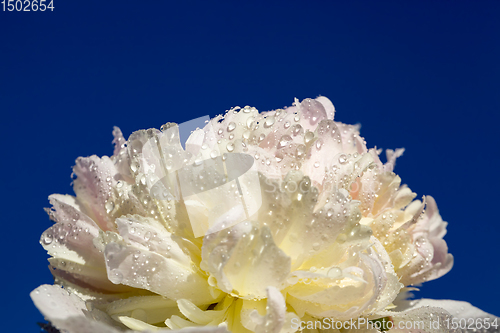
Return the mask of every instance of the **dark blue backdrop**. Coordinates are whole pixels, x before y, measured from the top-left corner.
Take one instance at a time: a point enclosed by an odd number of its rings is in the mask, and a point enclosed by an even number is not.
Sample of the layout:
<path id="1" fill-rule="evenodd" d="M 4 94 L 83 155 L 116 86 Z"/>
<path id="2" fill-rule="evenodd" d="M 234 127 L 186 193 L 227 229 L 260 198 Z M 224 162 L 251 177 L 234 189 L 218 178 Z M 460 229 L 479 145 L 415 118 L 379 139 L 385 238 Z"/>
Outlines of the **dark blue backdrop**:
<path id="1" fill-rule="evenodd" d="M 336 120 L 362 124 L 362 133 L 370 146 L 389 148 L 406 147 L 406 153 L 397 163 L 396 171 L 417 195 L 429 194 L 435 197 L 443 217 L 449 224 L 446 240 L 457 261 L 451 272 L 442 278 L 424 285 L 418 296 L 466 300 L 487 311 L 499 315 L 498 263 L 499 215 L 498 138 L 500 31 L 498 1 L 399 1 L 389 2 L 281 1 L 277 2 L 193 1 L 55 1 L 53 12 L 0 12 L 0 79 L 2 206 L 2 295 L 10 313 L 4 316 L 2 331 L 36 332 L 35 322 L 42 319 L 27 295 L 39 284 L 52 282 L 44 251 L 38 243 L 39 236 L 51 223 L 41 208 L 48 206 L 47 196 L 52 193 L 71 193 L 70 180 L 71 167 L 77 156 L 112 154 L 112 125 L 120 126 L 126 136 L 136 129 L 158 127 L 168 121 L 182 122 L 207 114 L 214 116 L 235 105 L 253 105 L 262 111 L 290 105 L 295 97 L 300 99 L 322 95 L 329 97 L 337 108 Z"/>

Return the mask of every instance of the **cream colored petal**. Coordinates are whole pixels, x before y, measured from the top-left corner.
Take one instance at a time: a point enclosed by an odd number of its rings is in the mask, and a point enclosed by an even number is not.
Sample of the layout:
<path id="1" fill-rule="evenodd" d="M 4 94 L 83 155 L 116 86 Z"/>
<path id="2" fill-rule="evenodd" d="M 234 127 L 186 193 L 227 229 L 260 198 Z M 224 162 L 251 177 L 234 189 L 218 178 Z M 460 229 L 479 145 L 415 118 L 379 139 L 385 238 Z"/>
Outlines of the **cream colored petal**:
<path id="1" fill-rule="evenodd" d="M 99 228 L 93 220 L 79 210 L 79 206 L 74 197 L 59 195 L 51 195 L 49 198 L 52 205 L 52 209 L 48 211 L 51 218 L 57 222 L 43 233 L 41 237 L 40 242 L 51 256 L 75 262 L 81 264 L 86 264 L 104 268 L 104 262 L 101 253 L 93 246 L 93 239 L 99 235 Z"/>
<path id="2" fill-rule="evenodd" d="M 186 298 L 192 301 L 196 304 L 210 304 L 218 297 L 217 293 L 211 293 L 211 288 L 208 284 L 204 275 L 191 265 L 190 257 L 181 255 L 182 251 L 172 245 L 172 254 L 170 257 L 135 246 L 112 242 L 106 245 L 105 253 L 108 277 L 113 283 L 126 285 L 137 288 L 146 289 L 174 300 Z"/>
<path id="3" fill-rule="evenodd" d="M 267 305 L 265 305 L 264 301 L 243 301 L 243 304 L 241 312 L 241 322 L 244 327 L 256 333 L 278 333 L 282 331 L 286 322 L 286 305 L 285 300 L 280 291 L 273 287 L 269 287 L 267 290 Z"/>
<path id="4" fill-rule="evenodd" d="M 95 332 L 112 333 L 117 333 L 122 331 L 122 326 L 116 323 L 104 313 L 96 309 L 88 311 L 84 301 L 77 296 L 67 291 L 56 285 L 43 285 L 32 291 L 30 295 L 36 306 L 48 321 L 54 326 L 60 330 L 72 333 L 91 333 Z"/>
<path id="5" fill-rule="evenodd" d="M 206 310 L 204 311 L 188 300 L 183 299 L 176 302 L 180 311 L 186 318 L 196 324 L 203 325 L 217 325 L 221 323 L 225 315 L 227 309 L 217 310 Z"/>
<path id="6" fill-rule="evenodd" d="M 287 276 L 290 270 L 290 258 L 277 247 L 268 227 L 259 227 L 247 221 L 228 229 L 205 236 L 202 251 L 202 259 L 201 268 L 209 272 L 216 279 L 218 287 L 225 292 L 232 293 L 244 298 L 266 298 L 266 287 L 273 286 L 279 288 L 283 288 Z"/>
<path id="7" fill-rule="evenodd" d="M 119 319 L 121 317 L 133 318 L 148 324 L 155 324 L 162 323 L 167 319 L 173 315 L 181 315 L 179 310 L 175 301 L 167 299 L 161 296 L 136 296 L 114 301 L 104 306 L 103 310 L 113 318 Z"/>

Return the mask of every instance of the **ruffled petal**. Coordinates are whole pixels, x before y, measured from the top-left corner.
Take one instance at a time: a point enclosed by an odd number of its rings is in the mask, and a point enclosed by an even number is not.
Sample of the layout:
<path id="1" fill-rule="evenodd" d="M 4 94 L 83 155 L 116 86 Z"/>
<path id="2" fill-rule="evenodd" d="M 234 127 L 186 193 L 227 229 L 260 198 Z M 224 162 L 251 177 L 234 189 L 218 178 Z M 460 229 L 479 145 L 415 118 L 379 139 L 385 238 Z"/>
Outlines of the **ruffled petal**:
<path id="1" fill-rule="evenodd" d="M 439 213 L 435 200 L 430 196 L 426 196 L 426 210 L 422 217 L 407 228 L 408 232 L 411 236 L 416 248 L 415 256 L 408 264 L 400 269 L 397 273 L 402 277 L 400 281 L 406 285 L 412 285 L 436 279 L 450 271 L 453 265 L 454 260 L 452 255 L 448 253 L 448 248 L 446 242 L 442 239 L 446 233 L 446 227 L 447 223 L 443 221 Z"/>
<path id="2" fill-rule="evenodd" d="M 116 323 L 108 316 L 103 312 L 97 309 L 88 310 L 83 300 L 56 285 L 43 285 L 32 291 L 30 295 L 37 308 L 41 311 L 45 318 L 52 323 L 52 325 L 62 331 L 66 331 L 72 333 L 91 333 L 95 332 L 112 333 L 123 332 L 123 327 Z"/>
<path id="3" fill-rule="evenodd" d="M 179 243 L 174 240 L 172 235 L 160 227 L 155 228 L 155 222 L 151 219 L 136 217 L 117 220 L 118 228 L 123 238 L 123 242 L 117 238 L 106 245 L 104 253 L 106 260 L 108 277 L 114 284 L 122 284 L 151 291 L 174 300 L 187 299 L 197 304 L 209 304 L 216 300 L 219 294 L 210 287 L 204 274 L 198 270 L 191 260 L 189 249 L 184 250 Z"/>
<path id="4" fill-rule="evenodd" d="M 246 328 L 256 333 L 277 333 L 281 332 L 285 325 L 287 320 L 286 315 L 287 313 L 285 300 L 280 291 L 273 287 L 267 287 L 267 305 L 264 307 L 263 301 L 244 301 L 243 303 L 241 317 L 242 325 Z"/>
<path id="5" fill-rule="evenodd" d="M 265 298 L 267 287 L 272 286 L 281 289 L 284 285 L 291 266 L 290 258 L 275 244 L 271 233 L 268 227 L 258 227 L 250 222 L 246 221 L 228 229 L 205 236 L 202 251 L 202 258 L 201 268 L 209 272 L 216 280 L 217 286 L 226 293 L 231 293 L 243 298 Z"/>
<path id="6" fill-rule="evenodd" d="M 86 214 L 92 218 L 102 230 L 113 230 L 114 226 L 113 222 L 108 216 L 106 205 L 111 198 L 113 191 L 113 187 L 116 186 L 117 181 L 115 178 L 117 171 L 113 162 L 109 157 L 105 156 L 101 158 L 94 155 L 86 158 L 81 157 L 76 160 L 76 164 L 73 169 L 73 173 L 78 177 L 74 181 L 74 190 L 80 203 Z"/>

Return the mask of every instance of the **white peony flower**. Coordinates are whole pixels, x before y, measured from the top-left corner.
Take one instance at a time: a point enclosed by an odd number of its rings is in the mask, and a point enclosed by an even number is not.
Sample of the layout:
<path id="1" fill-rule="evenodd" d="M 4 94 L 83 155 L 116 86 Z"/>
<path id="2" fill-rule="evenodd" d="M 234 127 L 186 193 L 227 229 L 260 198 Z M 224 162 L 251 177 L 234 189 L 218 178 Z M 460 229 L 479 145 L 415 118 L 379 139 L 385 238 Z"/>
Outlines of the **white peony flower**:
<path id="1" fill-rule="evenodd" d="M 404 150 L 387 151 L 387 163 L 383 164 L 376 149 L 367 149 L 358 127 L 334 122 L 335 108 L 326 97 L 294 102 L 293 107 L 260 113 L 254 107 L 236 108 L 207 122 L 191 133 L 184 146 L 180 142 L 179 126 L 170 122 L 160 128 L 134 132 L 126 142 L 118 128 L 114 130 L 114 156 L 78 158 L 74 170 L 74 196 L 56 194 L 49 197 L 53 208 L 47 211 L 55 224 L 42 234 L 41 243 L 51 256 L 49 260 L 56 284 L 38 287 L 31 295 L 37 307 L 56 328 L 69 332 L 163 331 L 181 329 L 203 332 L 296 332 L 298 323 L 318 323 L 326 320 L 376 323 L 382 321 L 396 324 L 410 320 L 427 320 L 423 332 L 453 331 L 445 322 L 457 318 L 487 319 L 492 323 L 498 319 L 463 302 L 422 300 L 414 303 L 403 301 L 410 286 L 440 277 L 452 269 L 453 259 L 443 239 L 446 229 L 433 198 L 428 196 L 419 202 L 393 171 L 395 161 Z M 429 323 L 431 318 L 442 319 L 436 328 Z M 362 328 L 371 332 L 378 328 Z"/>

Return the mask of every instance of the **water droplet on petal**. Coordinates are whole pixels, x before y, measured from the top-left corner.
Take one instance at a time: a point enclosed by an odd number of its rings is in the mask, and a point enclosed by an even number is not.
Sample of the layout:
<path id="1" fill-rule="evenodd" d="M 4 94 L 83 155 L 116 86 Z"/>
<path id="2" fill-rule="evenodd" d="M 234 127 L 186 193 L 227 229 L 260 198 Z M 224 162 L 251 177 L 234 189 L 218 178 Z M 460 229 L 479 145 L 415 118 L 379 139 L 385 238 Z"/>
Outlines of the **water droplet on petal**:
<path id="1" fill-rule="evenodd" d="M 300 159 L 304 157 L 306 152 L 306 146 L 302 144 L 301 144 L 297 146 L 296 151 L 296 157 Z"/>
<path id="2" fill-rule="evenodd" d="M 228 143 L 226 147 L 226 148 L 228 152 L 232 152 L 234 149 L 234 144 L 232 143 Z"/>
<path id="3" fill-rule="evenodd" d="M 297 124 L 292 127 L 292 133 L 295 137 L 296 136 L 302 133 L 303 131 L 303 129 L 301 125 L 299 124 Z"/>
<path id="4" fill-rule="evenodd" d="M 115 206 L 113 201 L 112 200 L 108 200 L 105 204 L 105 208 L 107 213 L 109 213 L 113 210 Z"/>
<path id="5" fill-rule="evenodd" d="M 247 128 L 250 129 L 252 128 L 254 122 L 253 117 L 249 117 L 248 119 L 247 117 L 246 124 Z"/>
<path id="6" fill-rule="evenodd" d="M 44 235 L 42 239 L 44 244 L 47 245 L 51 244 L 53 240 L 53 239 L 52 235 L 48 234 Z"/>
<path id="7" fill-rule="evenodd" d="M 284 148 L 286 146 L 292 141 L 292 138 L 288 135 L 283 135 L 280 140 L 279 142 L 278 149 Z"/>
<path id="8" fill-rule="evenodd" d="M 275 122 L 275 120 L 274 116 L 268 116 L 265 121 L 264 123 L 264 127 L 267 128 L 271 127 Z"/>
<path id="9" fill-rule="evenodd" d="M 329 269 L 327 273 L 327 277 L 335 279 L 340 278 L 342 275 L 342 270 L 338 267 L 333 267 Z"/>
<path id="10" fill-rule="evenodd" d="M 347 156 L 345 154 L 341 154 L 339 157 L 339 163 L 342 164 L 343 164 L 347 163 Z"/>
<path id="11" fill-rule="evenodd" d="M 304 141 L 306 144 L 313 140 L 314 138 L 314 133 L 309 131 L 304 135 Z"/>
<path id="12" fill-rule="evenodd" d="M 236 124 L 234 122 L 230 122 L 227 127 L 227 131 L 230 132 L 231 132 L 236 128 Z"/>

